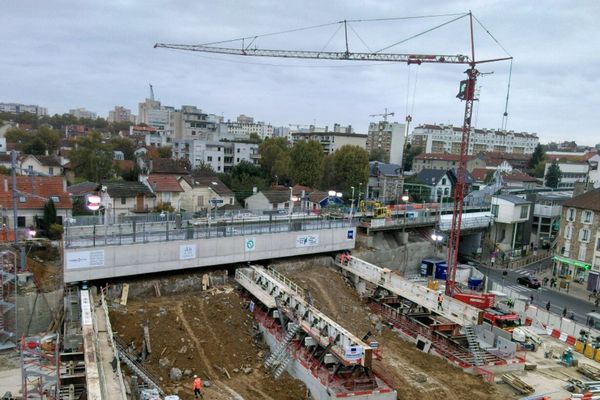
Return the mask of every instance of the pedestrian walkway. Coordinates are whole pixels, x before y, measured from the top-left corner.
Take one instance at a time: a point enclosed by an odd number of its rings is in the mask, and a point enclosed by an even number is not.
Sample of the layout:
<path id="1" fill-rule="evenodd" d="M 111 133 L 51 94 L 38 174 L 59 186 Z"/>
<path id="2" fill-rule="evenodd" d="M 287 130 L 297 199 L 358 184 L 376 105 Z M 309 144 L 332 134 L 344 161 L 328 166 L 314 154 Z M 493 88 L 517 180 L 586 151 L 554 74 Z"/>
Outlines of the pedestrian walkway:
<path id="1" fill-rule="evenodd" d="M 571 296 L 582 300 L 589 301 L 593 306 L 594 302 L 594 299 L 590 297 L 591 292 L 588 291 L 585 283 L 581 284 L 576 282 L 566 281 L 567 285 L 566 287 L 561 288 L 561 279 L 557 277 L 557 282 L 555 287 L 550 287 L 550 281 L 553 276 L 551 271 L 545 271 L 537 276 L 538 279 L 543 282 L 544 278 L 548 278 L 548 282 L 546 286 L 542 286 L 546 289 L 570 295 Z"/>

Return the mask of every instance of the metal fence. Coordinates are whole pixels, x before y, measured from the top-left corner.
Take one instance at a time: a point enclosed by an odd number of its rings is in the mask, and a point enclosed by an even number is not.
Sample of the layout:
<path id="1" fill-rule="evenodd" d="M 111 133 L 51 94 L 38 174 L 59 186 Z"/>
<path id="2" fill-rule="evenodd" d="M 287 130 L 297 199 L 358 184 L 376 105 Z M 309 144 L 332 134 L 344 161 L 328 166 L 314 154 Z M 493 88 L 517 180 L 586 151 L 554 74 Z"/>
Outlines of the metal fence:
<path id="1" fill-rule="evenodd" d="M 234 220 L 235 221 L 216 220 L 184 221 L 146 222 L 139 223 L 135 221 L 114 225 L 72 226 L 66 228 L 63 236 L 65 248 L 90 247 L 182 240 L 204 239 L 295 231 L 320 230 L 355 226 L 354 222 L 347 219 L 331 219 L 321 216 L 302 216 L 295 215 L 284 217 L 266 217 Z"/>

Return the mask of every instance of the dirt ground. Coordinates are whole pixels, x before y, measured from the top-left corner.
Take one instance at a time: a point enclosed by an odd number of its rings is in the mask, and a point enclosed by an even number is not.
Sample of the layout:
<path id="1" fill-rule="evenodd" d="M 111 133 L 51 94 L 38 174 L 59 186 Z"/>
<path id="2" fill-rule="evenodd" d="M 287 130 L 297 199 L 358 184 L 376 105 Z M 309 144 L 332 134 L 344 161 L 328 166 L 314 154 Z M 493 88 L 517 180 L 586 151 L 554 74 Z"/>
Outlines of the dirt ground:
<path id="1" fill-rule="evenodd" d="M 341 274 L 329 267 L 308 265 L 300 268 L 295 267 L 286 269 L 284 265 L 280 265 L 276 268 L 303 288 L 308 290 L 313 298 L 315 306 L 357 336 L 362 338 L 369 330 L 375 334 L 371 337 L 380 343 L 383 350 L 383 360 L 374 362 L 374 370 L 398 391 L 398 399 L 417 398 L 423 400 L 438 400 L 442 398 L 449 400 L 461 400 L 467 398 L 474 400 L 508 399 L 518 398 L 508 387 L 488 384 L 479 377 L 465 373 L 439 357 L 424 354 L 408 342 L 403 340 L 384 324 L 379 336 L 376 331 L 377 318 L 359 297 L 355 290 L 346 282 Z"/>
<path id="2" fill-rule="evenodd" d="M 148 323 L 150 334 L 151 353 L 144 365 L 161 380 L 163 389 L 169 394 L 177 394 L 184 400 L 193 400 L 192 385 L 193 373 L 210 382 L 210 386 L 204 389 L 205 399 L 225 400 L 234 399 L 299 400 L 306 398 L 306 388 L 304 384 L 286 374 L 276 381 L 262 365 L 267 348 L 253 338 L 253 319 L 241 297 L 231 287 L 200 293 L 146 298 L 130 300 L 126 307 L 116 306 L 110 313 L 113 330 L 127 344 L 134 343 L 136 351 L 142 351 L 143 323 Z M 184 372 L 181 381 L 173 382 L 168 375 L 173 366 Z M 163 365 L 163 369 L 159 365 L 159 360 Z"/>

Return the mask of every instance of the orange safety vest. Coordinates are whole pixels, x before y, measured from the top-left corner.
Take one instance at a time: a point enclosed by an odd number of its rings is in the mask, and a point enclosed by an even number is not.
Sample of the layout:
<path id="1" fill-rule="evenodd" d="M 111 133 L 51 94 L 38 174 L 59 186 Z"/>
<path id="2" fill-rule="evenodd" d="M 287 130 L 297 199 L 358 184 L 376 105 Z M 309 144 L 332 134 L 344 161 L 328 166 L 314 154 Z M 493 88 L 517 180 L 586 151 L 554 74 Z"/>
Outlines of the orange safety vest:
<path id="1" fill-rule="evenodd" d="M 193 383 L 194 387 L 194 389 L 201 389 L 202 385 L 202 380 L 198 377 L 199 378 L 195 378 Z"/>

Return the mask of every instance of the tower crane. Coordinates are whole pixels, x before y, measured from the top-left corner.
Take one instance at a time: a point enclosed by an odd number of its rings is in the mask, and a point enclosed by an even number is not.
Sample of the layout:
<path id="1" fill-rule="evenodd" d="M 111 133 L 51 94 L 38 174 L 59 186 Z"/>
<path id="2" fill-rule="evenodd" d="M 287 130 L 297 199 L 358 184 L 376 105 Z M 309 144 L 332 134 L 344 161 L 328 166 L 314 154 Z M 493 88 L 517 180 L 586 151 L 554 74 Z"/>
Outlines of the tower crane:
<path id="1" fill-rule="evenodd" d="M 261 49 L 256 47 L 255 42 L 260 37 L 274 34 L 252 36 L 244 38 L 198 45 L 156 43 L 153 48 L 161 48 L 199 52 L 241 56 L 328 60 L 394 62 L 420 65 L 428 63 L 465 65 L 467 78 L 461 81 L 458 95 L 456 97 L 465 102 L 459 165 L 457 169 L 457 181 L 455 185 L 452 223 L 450 229 L 448 248 L 448 270 L 446 282 L 446 294 L 452 296 L 459 293 L 459 289 L 456 284 L 456 272 L 458 264 L 458 254 L 461 224 L 465 191 L 466 166 L 468 157 L 468 147 L 475 96 L 474 96 L 477 79 L 480 73 L 476 67 L 480 64 L 511 60 L 513 56 L 476 60 L 475 53 L 473 21 L 475 17 L 469 12 L 417 35 L 413 35 L 410 39 L 439 28 L 464 17 L 468 17 L 470 33 L 470 56 L 459 54 L 425 54 L 387 53 L 382 52 L 396 45 L 403 43 L 408 39 L 395 43 L 380 50 L 372 52 L 350 52 L 349 47 L 347 29 L 349 21 L 345 20 L 330 24 L 343 24 L 345 37 L 345 51 L 290 50 L 280 49 Z M 242 45 L 238 48 L 217 46 L 240 40 Z M 291 30 L 284 33 L 314 28 L 314 27 Z M 246 46 L 246 40 L 251 41 Z M 359 22 L 364 20 L 354 20 Z M 249 47 L 254 44 L 254 48 Z"/>
<path id="2" fill-rule="evenodd" d="M 372 114 L 368 116 L 373 117 L 381 116 L 384 118 L 384 122 L 387 122 L 387 117 L 389 116 L 393 116 L 396 114 L 393 112 L 389 112 L 388 114 L 388 110 L 387 108 L 383 109 L 385 110 L 383 114 Z"/>

